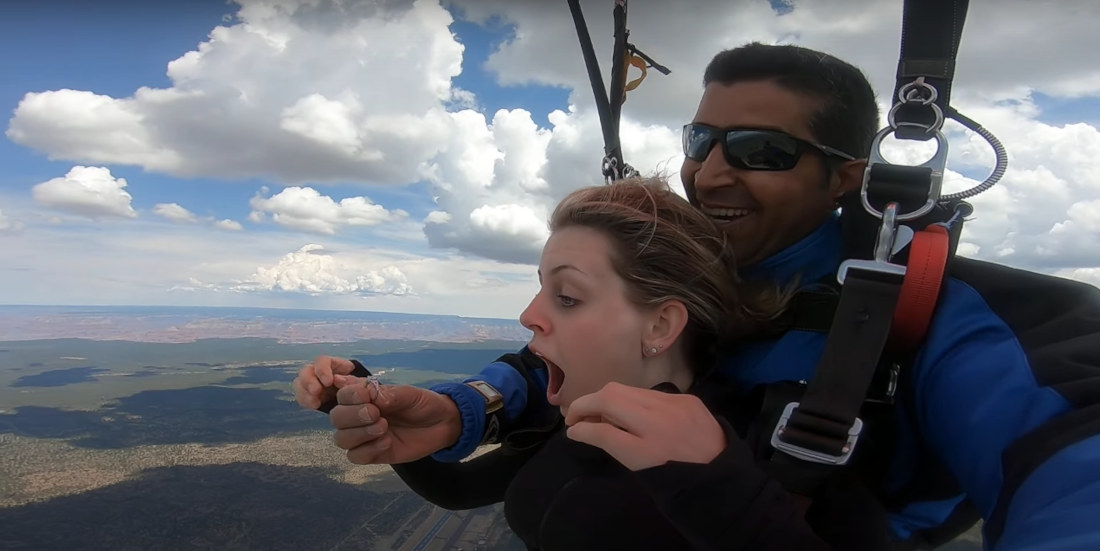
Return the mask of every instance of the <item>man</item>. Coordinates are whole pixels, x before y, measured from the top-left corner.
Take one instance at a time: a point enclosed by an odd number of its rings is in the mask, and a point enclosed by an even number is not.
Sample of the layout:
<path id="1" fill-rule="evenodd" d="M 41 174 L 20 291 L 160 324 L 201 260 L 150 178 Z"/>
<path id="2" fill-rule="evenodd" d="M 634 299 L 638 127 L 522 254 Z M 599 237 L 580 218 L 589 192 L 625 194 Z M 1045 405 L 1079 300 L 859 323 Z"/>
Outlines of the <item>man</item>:
<path id="1" fill-rule="evenodd" d="M 925 341 L 903 374 L 889 456 L 879 463 L 887 482 L 875 490 L 877 502 L 888 511 L 892 538 L 919 544 L 971 504 L 985 520 L 985 540 L 993 549 L 1100 549 L 1100 400 L 1100 292 L 1086 285 L 958 258 L 946 282 Z M 691 125 L 685 129 L 685 159 L 680 175 L 689 199 L 725 231 L 748 281 L 809 286 L 835 275 L 844 249 L 836 209 L 842 198 L 860 188 L 870 146 L 879 123 L 873 90 L 858 69 L 831 56 L 798 47 L 751 45 L 718 54 L 706 69 L 704 93 Z M 340 403 L 331 413 L 338 444 L 354 463 L 409 463 L 429 456 L 439 463 L 458 462 L 481 444 L 536 425 L 553 411 L 545 401 L 546 371 L 521 352 L 489 365 L 468 384 L 442 384 L 430 390 L 398 387 L 378 398 L 371 388 L 354 385 L 335 391 L 354 364 L 325 356 L 303 369 L 296 384 L 299 403 L 313 409 L 337 395 Z M 598 446 L 646 479 L 646 473 L 676 470 L 685 480 L 674 495 L 654 496 L 662 503 L 688 499 L 707 499 L 730 518 L 759 505 L 743 489 L 753 466 L 730 460 L 732 456 L 761 457 L 761 448 L 746 441 L 724 442 L 709 412 L 695 398 L 611 385 L 575 401 L 566 420 L 571 438 Z M 820 332 L 791 329 L 776 336 L 740 343 L 718 370 L 742 388 L 746 403 L 762 389 L 811 379 L 827 338 Z M 681 519 L 697 542 L 729 541 L 712 519 Z"/>

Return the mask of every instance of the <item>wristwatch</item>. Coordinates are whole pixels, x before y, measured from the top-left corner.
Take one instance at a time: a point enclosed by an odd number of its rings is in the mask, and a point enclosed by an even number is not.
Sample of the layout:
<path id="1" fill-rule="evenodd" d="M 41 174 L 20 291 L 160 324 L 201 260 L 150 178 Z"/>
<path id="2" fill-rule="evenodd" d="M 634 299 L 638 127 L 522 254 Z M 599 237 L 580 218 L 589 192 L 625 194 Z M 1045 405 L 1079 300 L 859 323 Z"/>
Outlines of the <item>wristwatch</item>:
<path id="1" fill-rule="evenodd" d="M 488 383 L 483 381 L 473 381 L 465 383 L 480 393 L 486 401 L 486 414 L 492 414 L 504 408 L 504 403 L 502 394 L 494 387 Z"/>
<path id="2" fill-rule="evenodd" d="M 483 381 L 471 381 L 464 383 L 477 391 L 485 400 L 486 427 L 481 444 L 493 444 L 498 442 L 502 420 L 504 405 L 503 395 L 494 387 L 488 383 Z"/>

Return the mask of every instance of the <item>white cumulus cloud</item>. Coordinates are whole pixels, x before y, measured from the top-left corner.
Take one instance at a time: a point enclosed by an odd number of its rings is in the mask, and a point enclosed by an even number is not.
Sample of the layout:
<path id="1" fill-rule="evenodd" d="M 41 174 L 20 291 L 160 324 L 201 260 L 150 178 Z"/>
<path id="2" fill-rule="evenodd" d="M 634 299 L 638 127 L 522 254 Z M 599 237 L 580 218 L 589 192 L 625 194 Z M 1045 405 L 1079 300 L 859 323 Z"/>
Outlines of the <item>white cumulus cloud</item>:
<path id="1" fill-rule="evenodd" d="M 285 255 L 275 265 L 268 267 L 259 266 L 253 276 L 233 288 L 239 291 L 277 291 L 303 293 L 314 295 L 325 294 L 376 294 L 405 295 L 413 292 L 404 273 L 396 267 L 391 265 L 370 270 L 366 270 L 346 264 L 334 256 L 325 252 L 324 247 L 318 244 L 307 244 L 296 251 Z"/>
<path id="2" fill-rule="evenodd" d="M 566 112 L 558 110 L 549 114 L 550 128 L 538 128 L 528 110 L 499 110 L 488 125 L 480 114 L 465 112 L 452 114 L 453 129 L 443 153 L 428 166 L 429 179 L 436 185 L 437 203 L 441 209 L 430 214 L 425 221 L 425 234 L 433 246 L 453 248 L 487 258 L 508 262 L 535 263 L 547 235 L 548 216 L 557 202 L 575 188 L 603 183 L 600 167 L 603 146 L 598 119 L 594 112 Z M 671 168 L 674 174 L 681 160 L 678 131 L 655 125 L 644 126 L 624 119 L 622 137 L 624 153 L 636 169 L 647 174 Z"/>
<path id="3" fill-rule="evenodd" d="M 6 134 L 12 141 L 47 153 L 51 158 L 93 163 L 134 165 L 180 177 L 246 178 L 265 177 L 288 183 L 326 180 L 407 183 L 420 164 L 433 156 L 444 139 L 446 106 L 454 97 L 450 79 L 460 73 L 463 49 L 448 28 L 453 16 L 437 2 L 348 2 L 337 0 L 243 0 L 235 22 L 214 28 L 199 47 L 168 63 L 169 88 L 138 88 L 131 97 L 112 97 L 87 91 L 65 89 L 28 93 L 16 108 Z"/>
<path id="4" fill-rule="evenodd" d="M 33 196 L 36 201 L 44 206 L 95 219 L 111 217 L 136 218 L 138 213 L 131 207 L 132 197 L 125 189 L 128 183 L 122 178 L 114 178 L 108 168 L 98 167 L 75 166 L 63 177 L 55 178 L 33 186 Z"/>
<path id="5" fill-rule="evenodd" d="M 225 219 L 217 221 L 212 224 L 217 228 L 225 230 L 234 231 L 240 231 L 244 228 L 242 226 L 239 222 L 229 219 Z"/>
<path id="6" fill-rule="evenodd" d="M 299 230 L 329 235 L 335 234 L 339 226 L 374 226 L 382 223 L 406 218 L 409 214 L 402 210 L 389 211 L 380 205 L 372 203 L 368 198 L 360 196 L 345 198 L 338 202 L 312 188 L 292 186 L 284 189 L 276 195 L 269 197 L 264 196 L 265 190 L 253 197 L 249 204 L 254 209 L 250 219 L 255 222 L 263 220 L 265 214 L 270 214 L 276 223 Z"/>
<path id="7" fill-rule="evenodd" d="M 183 222 L 192 223 L 198 220 L 195 214 L 177 203 L 159 203 L 154 206 L 154 213 L 174 222 Z"/>

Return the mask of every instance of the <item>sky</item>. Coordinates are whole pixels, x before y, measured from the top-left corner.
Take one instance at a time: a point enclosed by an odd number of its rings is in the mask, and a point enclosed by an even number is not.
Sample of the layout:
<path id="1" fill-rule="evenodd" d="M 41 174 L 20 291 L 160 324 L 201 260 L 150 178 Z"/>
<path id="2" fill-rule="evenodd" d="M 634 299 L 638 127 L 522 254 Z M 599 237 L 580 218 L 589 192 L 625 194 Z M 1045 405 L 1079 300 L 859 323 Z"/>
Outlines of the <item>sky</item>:
<path id="1" fill-rule="evenodd" d="M 570 189 L 601 183 L 602 135 L 567 3 L 505 0 L 4 0 L 0 20 L 0 249 L 0 304 L 236 306 L 385 311 L 515 319 L 538 289 L 536 267 L 551 209 Z M 951 104 L 995 133 L 1008 150 L 1009 170 L 998 185 L 972 200 L 977 212 L 965 228 L 961 254 L 1100 285 L 1100 44 L 1100 5 L 1093 0 L 971 2 L 959 56 Z M 626 160 L 644 173 L 660 170 L 675 175 L 682 160 L 679 131 L 698 105 L 703 67 L 716 52 L 751 41 L 797 44 L 825 51 L 860 66 L 872 81 L 884 111 L 893 88 L 901 23 L 901 0 L 698 0 L 691 3 L 633 0 L 628 19 L 632 42 L 673 72 L 667 77 L 652 70 L 623 106 L 622 138 Z M 951 122 L 946 192 L 959 191 L 983 180 L 993 167 L 993 153 L 982 140 Z M 611 57 L 611 0 L 581 2 L 605 76 Z M 892 161 L 919 160 L 925 144 L 891 141 L 882 149 Z"/>

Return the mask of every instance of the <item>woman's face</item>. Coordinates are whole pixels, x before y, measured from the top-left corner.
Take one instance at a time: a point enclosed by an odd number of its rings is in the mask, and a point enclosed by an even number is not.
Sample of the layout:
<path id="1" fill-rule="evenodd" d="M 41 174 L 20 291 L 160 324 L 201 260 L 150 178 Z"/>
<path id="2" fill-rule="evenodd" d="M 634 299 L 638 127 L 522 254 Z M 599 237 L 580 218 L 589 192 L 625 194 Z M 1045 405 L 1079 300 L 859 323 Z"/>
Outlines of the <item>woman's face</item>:
<path id="1" fill-rule="evenodd" d="M 597 391 L 610 381 L 641 387 L 646 382 L 643 369 L 643 338 L 650 317 L 626 298 L 626 282 L 614 271 L 611 261 L 612 245 L 606 234 L 589 228 L 573 226 L 552 233 L 544 248 L 539 269 L 541 289 L 520 317 L 521 324 L 534 332 L 529 348 L 546 361 L 549 373 L 547 397 L 550 404 L 558 405 L 564 415 L 572 401 L 579 397 Z"/>

